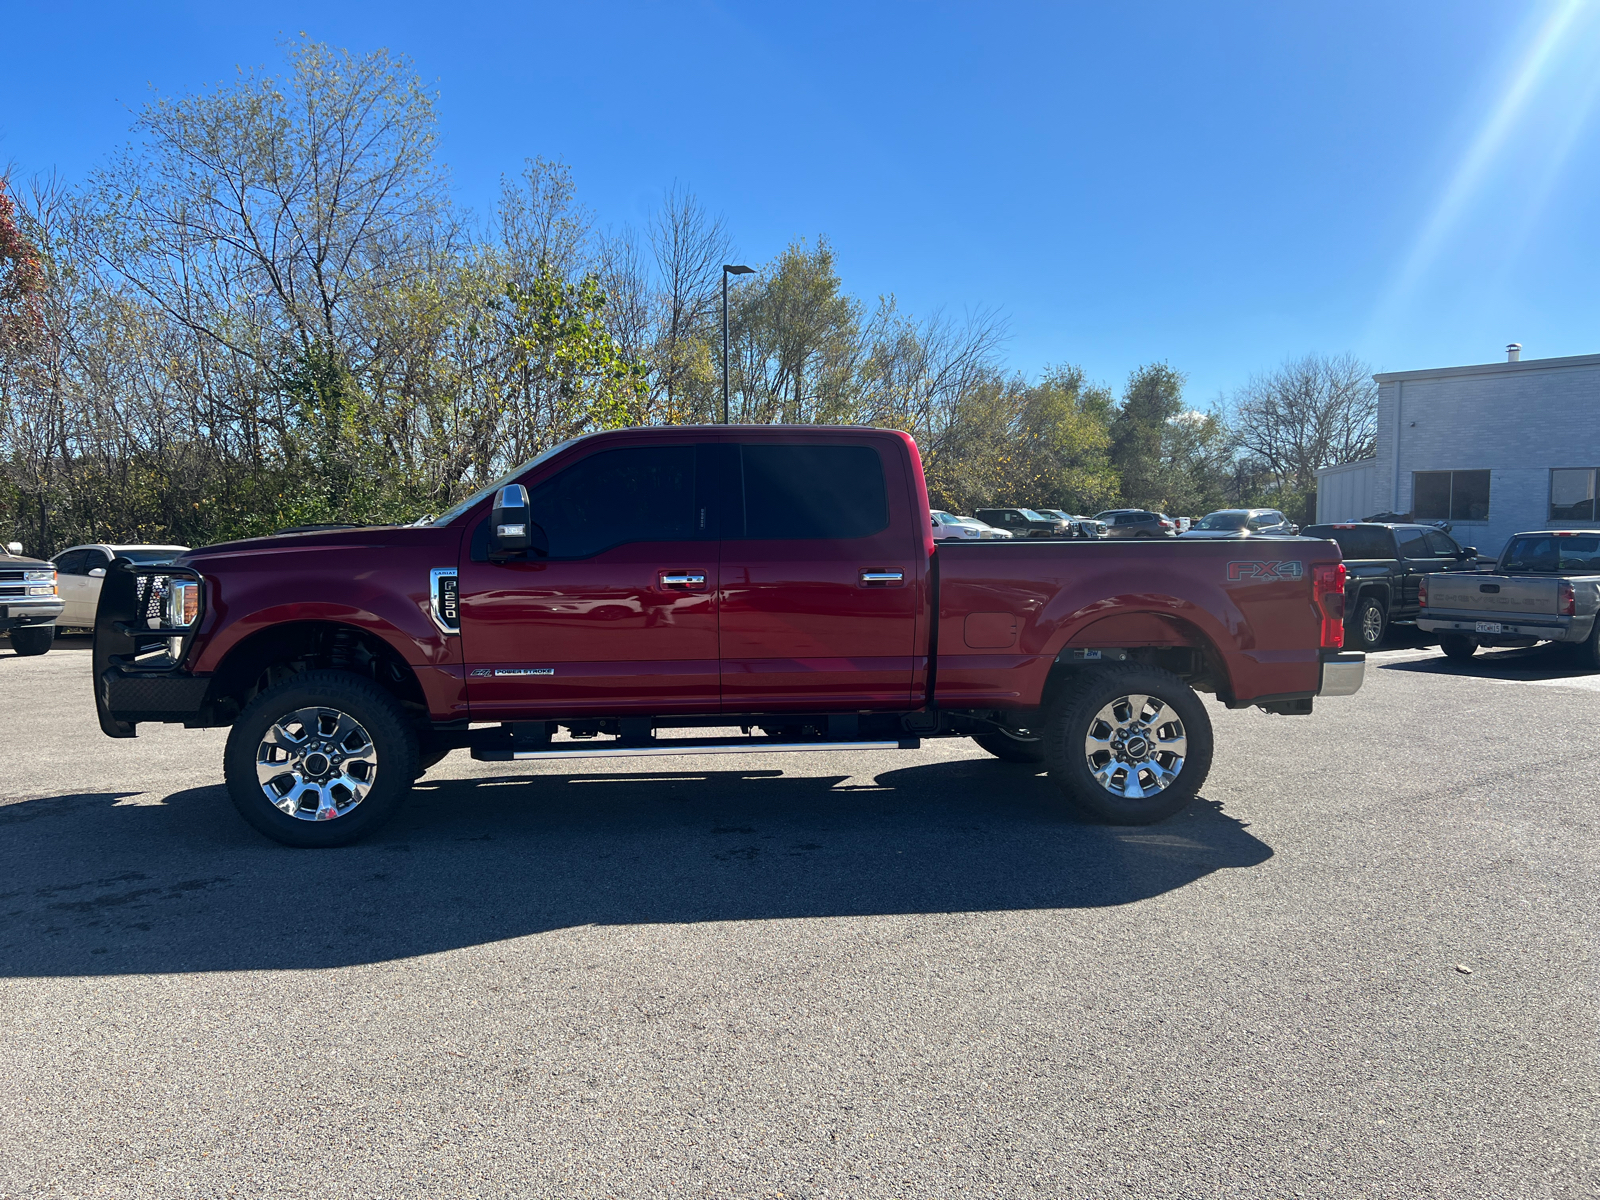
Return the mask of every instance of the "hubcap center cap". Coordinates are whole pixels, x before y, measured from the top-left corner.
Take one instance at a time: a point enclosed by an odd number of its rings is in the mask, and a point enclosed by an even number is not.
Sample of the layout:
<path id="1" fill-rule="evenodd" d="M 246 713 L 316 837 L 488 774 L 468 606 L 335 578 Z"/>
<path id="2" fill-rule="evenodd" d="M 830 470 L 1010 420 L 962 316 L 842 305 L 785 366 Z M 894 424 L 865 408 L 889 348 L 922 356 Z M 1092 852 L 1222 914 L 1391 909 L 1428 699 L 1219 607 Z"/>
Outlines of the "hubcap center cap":
<path id="1" fill-rule="evenodd" d="M 322 775 L 328 771 L 330 764 L 328 757 L 320 752 L 314 752 L 306 756 L 303 765 L 305 770 L 312 775 Z"/>
<path id="2" fill-rule="evenodd" d="M 1134 759 L 1141 759 L 1145 757 L 1149 749 L 1148 739 L 1140 735 L 1134 735 L 1127 740 L 1125 747 L 1127 754 Z"/>

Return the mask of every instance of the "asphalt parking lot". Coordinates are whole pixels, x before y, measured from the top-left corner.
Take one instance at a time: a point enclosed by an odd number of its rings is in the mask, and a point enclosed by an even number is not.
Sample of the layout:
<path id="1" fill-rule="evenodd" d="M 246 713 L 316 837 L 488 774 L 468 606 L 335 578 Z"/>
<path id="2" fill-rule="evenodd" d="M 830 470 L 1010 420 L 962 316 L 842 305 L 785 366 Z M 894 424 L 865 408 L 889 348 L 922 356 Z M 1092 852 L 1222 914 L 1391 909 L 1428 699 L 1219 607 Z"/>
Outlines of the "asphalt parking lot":
<path id="1" fill-rule="evenodd" d="M 1047 780 L 955 741 L 912 753 L 595 762 L 514 775 L 456 754 L 427 775 L 408 810 L 369 844 L 332 852 L 292 852 L 258 837 L 235 816 L 219 785 L 223 733 L 148 726 L 136 741 L 106 740 L 93 720 L 86 641 L 67 640 L 42 659 L 0 654 L 0 1114 L 0 1196 L 705 1197 L 1543 1197 L 1596 1194 L 1596 764 L 1600 757 L 1600 683 L 1551 651 L 1497 653 L 1463 668 L 1423 646 L 1378 654 L 1358 697 L 1324 702 L 1309 720 L 1213 709 L 1219 755 L 1201 802 L 1148 830 L 1088 825 L 1060 806 Z"/>

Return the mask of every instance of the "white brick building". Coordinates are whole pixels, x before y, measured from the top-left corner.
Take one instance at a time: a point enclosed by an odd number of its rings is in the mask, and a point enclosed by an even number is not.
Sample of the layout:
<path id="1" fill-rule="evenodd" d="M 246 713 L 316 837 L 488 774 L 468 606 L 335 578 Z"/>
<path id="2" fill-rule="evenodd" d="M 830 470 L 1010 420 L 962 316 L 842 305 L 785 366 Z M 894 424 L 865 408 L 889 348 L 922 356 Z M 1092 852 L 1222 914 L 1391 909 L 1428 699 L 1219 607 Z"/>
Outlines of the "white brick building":
<path id="1" fill-rule="evenodd" d="M 1380 374 L 1376 456 L 1359 464 L 1345 464 L 1319 471 L 1318 521 L 1348 520 L 1383 511 L 1411 514 L 1415 520 L 1450 520 L 1457 540 L 1495 555 L 1511 535 L 1530 528 L 1595 526 L 1600 520 L 1596 497 L 1597 473 L 1600 469 L 1600 354 Z"/>

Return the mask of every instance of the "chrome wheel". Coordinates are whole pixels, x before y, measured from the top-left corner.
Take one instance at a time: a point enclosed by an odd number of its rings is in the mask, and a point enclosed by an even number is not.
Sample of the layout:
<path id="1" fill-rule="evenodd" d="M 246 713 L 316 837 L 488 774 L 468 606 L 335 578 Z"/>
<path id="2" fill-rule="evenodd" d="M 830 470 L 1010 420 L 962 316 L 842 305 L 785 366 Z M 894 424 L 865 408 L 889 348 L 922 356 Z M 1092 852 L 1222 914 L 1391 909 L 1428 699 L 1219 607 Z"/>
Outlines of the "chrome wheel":
<path id="1" fill-rule="evenodd" d="M 306 707 L 288 714 L 274 722 L 260 742 L 255 756 L 257 779 L 265 798 L 286 815 L 305 821 L 329 821 L 352 812 L 371 791 L 377 776 L 377 754 L 371 737 L 363 726 L 347 713 L 327 707 Z"/>
<path id="2" fill-rule="evenodd" d="M 1376 603 L 1365 605 L 1361 615 L 1363 637 L 1368 644 L 1376 644 L 1384 632 L 1384 614 L 1382 610 Z"/>
<path id="3" fill-rule="evenodd" d="M 1129 799 L 1142 799 L 1163 792 L 1177 780 L 1188 754 L 1188 739 L 1182 722 L 1170 705 L 1157 696 L 1136 694 L 1120 697 L 1101 708 L 1089 725 L 1083 746 L 1088 768 L 1101 787 L 1116 796 Z"/>

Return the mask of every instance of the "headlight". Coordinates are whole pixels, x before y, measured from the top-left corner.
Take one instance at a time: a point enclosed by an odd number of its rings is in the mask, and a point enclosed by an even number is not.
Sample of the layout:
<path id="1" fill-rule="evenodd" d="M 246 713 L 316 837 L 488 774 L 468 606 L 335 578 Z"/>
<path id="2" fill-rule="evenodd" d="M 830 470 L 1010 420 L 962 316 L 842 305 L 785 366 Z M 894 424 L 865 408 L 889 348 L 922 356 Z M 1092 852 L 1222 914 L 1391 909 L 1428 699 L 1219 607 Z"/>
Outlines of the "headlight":
<path id="1" fill-rule="evenodd" d="M 28 582 L 47 583 L 55 584 L 57 577 L 57 573 L 54 569 L 44 570 L 28 570 L 23 573 L 24 580 Z"/>
<path id="2" fill-rule="evenodd" d="M 31 596 L 43 596 L 47 597 L 56 595 L 56 588 L 53 586 L 32 586 L 27 589 L 27 594 Z"/>
<path id="3" fill-rule="evenodd" d="M 198 614 L 199 602 L 199 586 L 196 582 L 175 579 L 168 582 L 165 599 L 165 612 L 166 624 L 170 627 L 186 627 L 193 624 Z"/>

